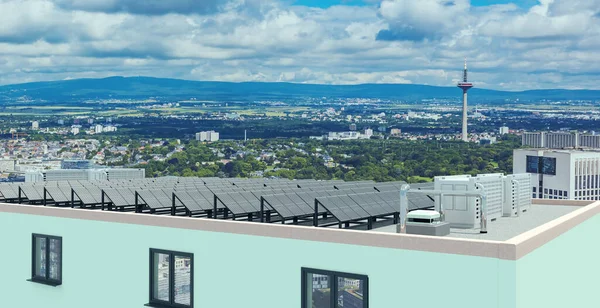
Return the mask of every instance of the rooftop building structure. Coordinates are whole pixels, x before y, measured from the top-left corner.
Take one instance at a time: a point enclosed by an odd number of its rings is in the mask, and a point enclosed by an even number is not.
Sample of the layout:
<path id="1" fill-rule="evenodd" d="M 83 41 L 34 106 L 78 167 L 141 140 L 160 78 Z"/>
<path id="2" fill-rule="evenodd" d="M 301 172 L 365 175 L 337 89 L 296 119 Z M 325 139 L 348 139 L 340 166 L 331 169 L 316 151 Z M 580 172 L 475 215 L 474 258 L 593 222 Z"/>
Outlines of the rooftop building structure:
<path id="1" fill-rule="evenodd" d="M 560 149 L 518 149 L 514 150 L 513 161 L 513 171 L 519 173 L 530 173 L 533 177 L 531 191 L 533 197 L 543 199 L 588 200 L 600 200 L 600 151 L 592 150 Z"/>
<path id="2" fill-rule="evenodd" d="M 373 197 L 386 192 L 399 196 L 398 183 L 323 181 L 251 180 L 204 178 L 160 178 L 130 181 L 56 182 L 43 186 L 31 184 L 0 184 L 2 202 L 22 203 L 0 203 L 0 230 L 5 234 L 0 262 L 8 265 L 0 278 L 0 288 L 11 291 L 4 295 L 5 305 L 12 307 L 37 307 L 59 302 L 61 307 L 80 307 L 85 301 L 91 307 L 137 307 L 142 305 L 168 307 L 242 307 L 257 305 L 261 307 L 333 307 L 386 308 L 396 304 L 412 307 L 504 307 L 593 307 L 597 302 L 595 286 L 587 277 L 599 277 L 600 268 L 596 266 L 600 249 L 595 243 L 600 233 L 600 201 L 536 200 L 528 211 L 517 217 L 499 217 L 488 224 L 488 233 L 484 234 L 467 229 L 455 229 L 448 237 L 395 233 L 394 216 L 383 217 L 386 199 Z M 110 285 L 110 296 L 97 296 L 98 290 L 89 286 L 100 284 Z M 366 231 L 356 220 L 369 221 L 375 228 Z M 110 262 L 116 257 L 136 262 Z M 267 285 L 269 298 L 257 296 L 265 291 Z M 309 206 L 311 214 L 304 213 L 302 204 Z M 423 286 L 433 278 L 432 289 Z M 15 197 L 15 186 L 22 195 Z M 362 211 L 373 211 L 365 217 Z"/>

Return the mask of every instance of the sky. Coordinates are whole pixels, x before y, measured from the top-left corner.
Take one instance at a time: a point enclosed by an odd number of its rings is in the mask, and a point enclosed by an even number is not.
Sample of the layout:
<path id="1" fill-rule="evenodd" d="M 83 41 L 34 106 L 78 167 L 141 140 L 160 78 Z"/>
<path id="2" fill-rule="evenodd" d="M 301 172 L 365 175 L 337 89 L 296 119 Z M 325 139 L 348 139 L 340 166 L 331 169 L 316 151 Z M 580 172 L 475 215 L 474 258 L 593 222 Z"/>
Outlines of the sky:
<path id="1" fill-rule="evenodd" d="M 470 78 L 476 87 L 505 90 L 521 90 L 547 88 L 600 89 L 600 0 L 269 0 L 0 0 L 0 85 L 36 81 L 117 76 L 147 76 L 196 80 L 285 82 L 331 84 L 404 83 L 453 86 L 461 77 L 464 58 L 468 59 Z"/>

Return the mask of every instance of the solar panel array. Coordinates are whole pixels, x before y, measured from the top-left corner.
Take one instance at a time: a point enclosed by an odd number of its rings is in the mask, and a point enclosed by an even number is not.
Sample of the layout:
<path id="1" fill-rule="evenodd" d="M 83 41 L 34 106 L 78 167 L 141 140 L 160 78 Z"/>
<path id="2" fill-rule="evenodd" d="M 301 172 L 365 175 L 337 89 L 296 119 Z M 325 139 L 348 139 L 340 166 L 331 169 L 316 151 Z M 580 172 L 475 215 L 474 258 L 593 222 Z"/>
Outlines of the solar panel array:
<path id="1" fill-rule="evenodd" d="M 0 199 L 6 202 L 17 202 L 61 206 L 95 207 L 108 205 L 110 209 L 131 207 L 152 213 L 161 210 L 182 210 L 188 214 L 209 215 L 216 210 L 225 218 L 230 213 L 233 218 L 256 214 L 262 215 L 266 211 L 273 213 L 283 220 L 312 219 L 315 215 L 315 203 L 317 203 L 317 214 L 331 214 L 339 223 L 393 215 L 399 211 L 399 190 L 403 182 L 376 183 L 372 181 L 348 182 L 341 181 L 246 179 L 164 177 L 156 178 L 103 181 L 62 181 L 38 183 L 20 183 L 0 184 Z M 415 199 L 410 209 L 429 207 L 429 203 Z M 423 195 L 414 195 L 419 199 Z"/>

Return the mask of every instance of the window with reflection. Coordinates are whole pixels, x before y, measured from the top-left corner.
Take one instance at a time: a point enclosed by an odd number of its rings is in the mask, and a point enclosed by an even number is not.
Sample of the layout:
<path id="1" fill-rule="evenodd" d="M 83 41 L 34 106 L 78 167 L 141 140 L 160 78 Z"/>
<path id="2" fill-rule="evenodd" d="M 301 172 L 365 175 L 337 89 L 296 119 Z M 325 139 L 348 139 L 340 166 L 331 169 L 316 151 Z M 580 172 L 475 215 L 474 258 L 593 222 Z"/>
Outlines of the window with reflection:
<path id="1" fill-rule="evenodd" d="M 62 284 L 62 237 L 38 234 L 32 234 L 32 276 L 31 281 L 57 286 Z"/>
<path id="2" fill-rule="evenodd" d="M 302 268 L 302 308 L 368 308 L 368 276 L 346 273 L 315 269 Z"/>
<path id="3" fill-rule="evenodd" d="M 150 254 L 151 273 L 150 274 L 150 306 L 165 307 L 192 307 L 193 299 L 193 254 L 163 250 L 151 249 Z"/>

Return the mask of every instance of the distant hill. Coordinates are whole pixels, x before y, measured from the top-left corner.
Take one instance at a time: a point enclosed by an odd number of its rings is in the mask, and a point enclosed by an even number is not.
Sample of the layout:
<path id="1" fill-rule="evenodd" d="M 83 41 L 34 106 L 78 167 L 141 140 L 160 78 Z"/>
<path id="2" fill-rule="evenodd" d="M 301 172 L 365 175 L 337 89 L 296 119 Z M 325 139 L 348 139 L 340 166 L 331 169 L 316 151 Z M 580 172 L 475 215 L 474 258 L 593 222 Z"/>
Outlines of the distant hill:
<path id="1" fill-rule="evenodd" d="M 89 99 L 124 98 L 141 98 L 156 97 L 170 100 L 195 98 L 199 100 L 222 100 L 241 101 L 313 98 L 323 97 L 332 98 L 364 98 L 397 99 L 411 101 L 425 99 L 460 98 L 460 90 L 454 87 L 443 87 L 407 84 L 372 84 L 350 85 L 325 85 L 282 83 L 245 82 L 240 83 L 220 82 L 194 81 L 145 77 L 111 77 L 100 79 L 81 79 L 45 82 L 39 82 L 0 86 L 0 101 L 13 101 L 20 97 L 51 102 L 74 102 Z M 468 93 L 479 101 L 503 101 L 507 99 L 519 99 L 523 101 L 535 101 L 543 99 L 558 100 L 593 100 L 600 99 L 600 91 L 588 90 L 535 90 L 519 92 L 498 91 L 474 88 Z"/>

